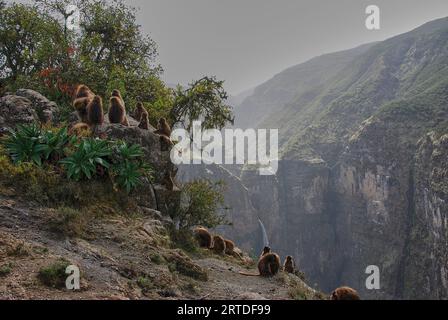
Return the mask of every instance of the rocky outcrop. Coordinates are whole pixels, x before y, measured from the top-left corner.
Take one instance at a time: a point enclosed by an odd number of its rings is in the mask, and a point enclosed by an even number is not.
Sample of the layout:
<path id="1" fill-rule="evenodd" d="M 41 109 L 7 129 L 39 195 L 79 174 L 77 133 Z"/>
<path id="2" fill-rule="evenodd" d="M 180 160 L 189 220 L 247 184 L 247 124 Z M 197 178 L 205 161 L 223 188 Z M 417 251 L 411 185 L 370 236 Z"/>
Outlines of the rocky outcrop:
<path id="1" fill-rule="evenodd" d="M 31 102 L 33 110 L 35 111 L 41 123 L 53 123 L 59 121 L 59 110 L 57 104 L 54 102 L 50 101 L 45 97 L 39 93 L 33 90 L 27 89 L 19 89 L 16 93 L 17 96 L 23 97 L 27 99 Z"/>
<path id="2" fill-rule="evenodd" d="M 23 124 L 28 124 L 37 121 L 44 123 L 52 123 L 57 121 L 58 117 L 58 109 L 56 103 L 50 101 L 39 93 L 29 89 L 20 89 L 14 94 L 8 94 L 0 98 L 0 132 L 5 132 L 9 128 L 14 128 L 18 125 Z"/>
<path id="3" fill-rule="evenodd" d="M 18 125 L 23 124 L 29 124 L 34 122 L 38 120 L 37 114 L 34 109 L 33 110 L 31 101 L 23 97 L 18 96 L 14 95 L 7 95 L 0 98 L 0 133 L 2 134 L 6 133 L 9 128 L 14 128 Z"/>

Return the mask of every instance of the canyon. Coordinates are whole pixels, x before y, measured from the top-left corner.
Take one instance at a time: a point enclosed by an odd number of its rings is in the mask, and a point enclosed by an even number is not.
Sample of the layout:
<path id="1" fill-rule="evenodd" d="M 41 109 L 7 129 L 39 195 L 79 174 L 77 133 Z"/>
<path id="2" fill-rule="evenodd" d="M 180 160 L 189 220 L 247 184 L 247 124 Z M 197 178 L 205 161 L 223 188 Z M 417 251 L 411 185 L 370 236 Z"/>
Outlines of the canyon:
<path id="1" fill-rule="evenodd" d="M 244 249 L 257 254 L 263 244 L 258 218 L 264 223 L 271 247 L 282 256 L 293 255 L 301 271 L 305 273 L 308 283 L 326 293 L 343 284 L 355 287 L 365 299 L 448 299 L 448 165 L 448 18 L 442 18 L 428 23 L 412 31 L 381 42 L 366 45 L 346 51 L 321 56 L 286 70 L 259 86 L 235 108 L 236 128 L 279 128 L 281 155 L 276 176 L 261 176 L 249 166 L 194 165 L 180 168 L 182 180 L 204 177 L 225 181 L 227 185 L 226 200 L 229 208 L 227 215 L 233 225 L 221 227 L 222 232 L 238 241 Z M 379 266 L 382 284 L 379 290 L 366 290 L 366 268 L 370 265 Z"/>

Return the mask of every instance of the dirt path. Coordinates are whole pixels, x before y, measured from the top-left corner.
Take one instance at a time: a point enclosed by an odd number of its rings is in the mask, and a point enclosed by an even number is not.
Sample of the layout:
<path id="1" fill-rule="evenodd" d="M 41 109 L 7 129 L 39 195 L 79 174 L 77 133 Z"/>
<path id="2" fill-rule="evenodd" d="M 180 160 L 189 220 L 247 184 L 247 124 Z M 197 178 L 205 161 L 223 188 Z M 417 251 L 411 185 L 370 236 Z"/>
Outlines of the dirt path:
<path id="1" fill-rule="evenodd" d="M 215 256 L 206 249 L 203 253 L 190 258 L 180 250 L 171 247 L 160 221 L 148 216 L 133 218 L 115 216 L 99 220 L 90 225 L 88 238 L 67 238 L 53 234 L 48 226 L 48 209 L 30 205 L 17 200 L 0 197 L 0 299 L 214 299 L 221 300 L 244 299 L 311 299 L 318 298 L 318 294 L 296 276 L 281 273 L 271 279 L 239 275 L 239 271 L 257 272 L 255 269 L 247 270 L 235 258 Z M 81 290 L 74 292 L 46 286 L 39 281 L 39 271 L 62 258 L 80 267 L 82 273 Z M 204 281 L 181 268 L 170 257 L 180 257 L 181 262 L 192 268 L 208 275 L 208 280 Z"/>

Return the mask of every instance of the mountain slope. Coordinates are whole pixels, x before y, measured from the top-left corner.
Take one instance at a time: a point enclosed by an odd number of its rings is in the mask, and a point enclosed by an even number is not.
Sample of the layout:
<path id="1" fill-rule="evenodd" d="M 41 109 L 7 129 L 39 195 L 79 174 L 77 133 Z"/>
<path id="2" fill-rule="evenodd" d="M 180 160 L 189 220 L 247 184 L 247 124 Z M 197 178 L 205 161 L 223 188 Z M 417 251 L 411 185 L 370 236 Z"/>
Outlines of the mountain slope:
<path id="1" fill-rule="evenodd" d="M 255 89 L 254 95 L 246 99 L 240 108 L 250 110 L 250 117 L 244 118 L 246 114 L 241 112 L 237 115 L 243 117 L 238 123 L 246 124 L 255 119 L 253 123 L 258 127 L 279 128 L 284 157 L 289 159 L 300 158 L 306 159 L 320 157 L 333 164 L 342 150 L 342 146 L 364 120 L 376 113 L 386 103 L 412 98 L 421 93 L 428 93 L 436 86 L 444 86 L 448 73 L 447 61 L 448 18 L 443 18 L 426 24 L 414 30 L 382 42 L 335 54 L 316 58 L 305 64 L 287 70 Z M 338 66 L 332 68 L 325 58 L 329 59 Z M 342 61 L 336 61 L 339 55 L 343 56 Z M 308 68 L 312 64 L 315 68 Z"/>
<path id="2" fill-rule="evenodd" d="M 287 69 L 273 77 L 273 78 L 254 89 L 252 95 L 243 100 L 243 102 L 235 108 L 235 126 L 244 128 L 249 127 L 257 127 L 264 121 L 272 117 L 273 113 L 277 113 L 289 102 L 295 97 L 301 97 L 305 101 L 310 101 L 318 94 L 328 80 L 345 68 L 353 59 L 363 53 L 370 48 L 373 44 L 368 44 L 353 49 L 324 55 L 312 59 L 306 62 Z"/>

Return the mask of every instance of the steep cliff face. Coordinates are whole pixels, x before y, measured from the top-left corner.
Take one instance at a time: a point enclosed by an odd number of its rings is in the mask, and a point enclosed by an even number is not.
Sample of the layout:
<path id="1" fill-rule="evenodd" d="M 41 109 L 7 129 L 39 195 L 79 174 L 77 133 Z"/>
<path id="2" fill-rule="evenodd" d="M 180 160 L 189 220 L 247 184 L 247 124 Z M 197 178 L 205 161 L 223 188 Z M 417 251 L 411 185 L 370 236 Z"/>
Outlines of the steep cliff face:
<path id="1" fill-rule="evenodd" d="M 409 239 L 409 254 L 406 260 L 406 267 L 404 275 L 409 281 L 405 283 L 403 290 L 406 296 L 434 299 L 448 299 L 448 293 L 448 172 L 448 135 L 431 132 L 419 141 L 415 164 L 414 185 L 414 199 L 415 203 L 410 221 L 411 225 Z"/>

